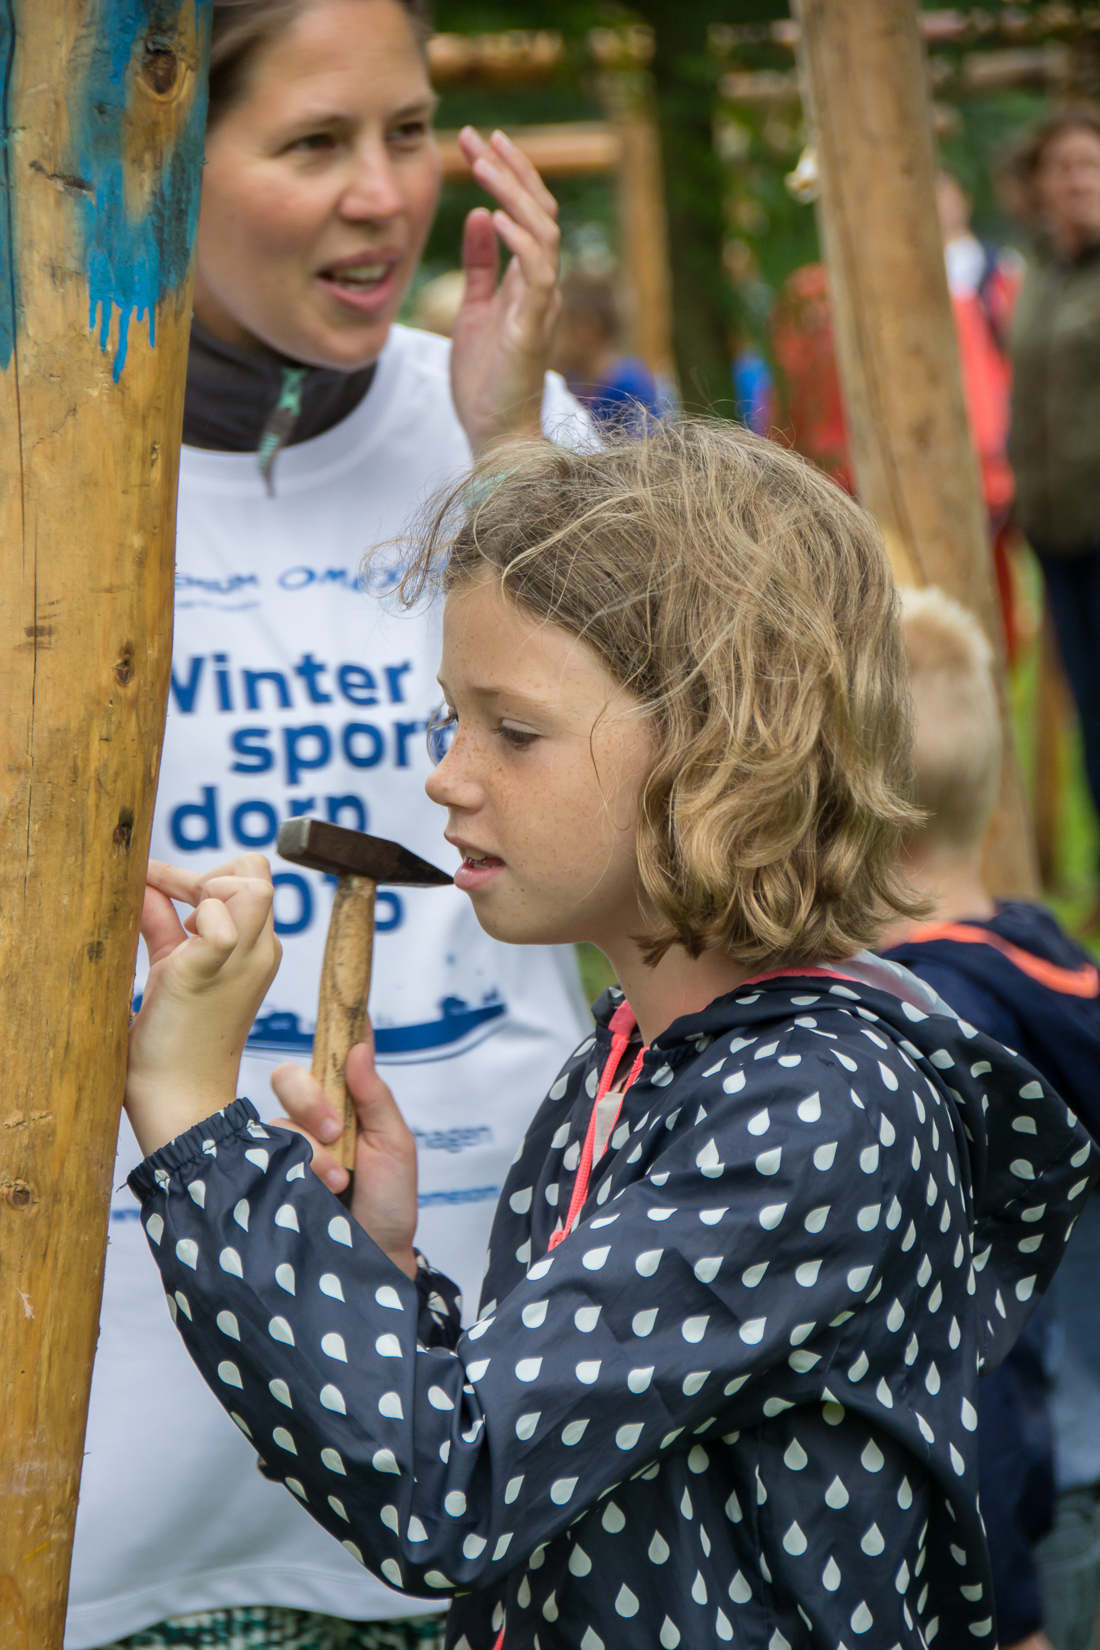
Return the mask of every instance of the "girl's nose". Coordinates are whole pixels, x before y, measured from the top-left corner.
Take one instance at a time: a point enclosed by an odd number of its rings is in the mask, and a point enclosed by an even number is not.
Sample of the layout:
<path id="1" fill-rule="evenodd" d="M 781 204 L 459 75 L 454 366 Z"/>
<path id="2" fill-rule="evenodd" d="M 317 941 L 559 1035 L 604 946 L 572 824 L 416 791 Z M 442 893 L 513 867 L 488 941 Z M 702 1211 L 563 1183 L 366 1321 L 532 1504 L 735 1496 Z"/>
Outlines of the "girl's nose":
<path id="1" fill-rule="evenodd" d="M 470 767 L 459 735 L 448 751 L 426 780 L 425 791 L 431 801 L 444 808 L 471 811 L 477 808 L 483 800 L 482 788 Z"/>

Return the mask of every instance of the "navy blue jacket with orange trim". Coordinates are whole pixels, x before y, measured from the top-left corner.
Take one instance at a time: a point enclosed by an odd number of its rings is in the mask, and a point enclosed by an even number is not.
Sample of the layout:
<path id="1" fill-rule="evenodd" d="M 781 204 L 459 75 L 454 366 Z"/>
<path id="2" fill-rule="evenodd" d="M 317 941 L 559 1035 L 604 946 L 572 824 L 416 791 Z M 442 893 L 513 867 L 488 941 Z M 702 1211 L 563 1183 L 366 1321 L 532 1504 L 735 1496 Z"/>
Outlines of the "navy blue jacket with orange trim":
<path id="1" fill-rule="evenodd" d="M 1028 1059 L 1058 1090 L 1098 1140 L 1100 1136 L 1100 977 L 1094 963 L 1043 907 L 1023 902 L 1004 902 L 990 921 L 924 928 L 885 954 L 920 976 L 964 1018 Z M 1043 1364 L 1044 1324 L 1037 1315 L 1000 1367 L 979 1385 L 979 1473 L 982 1507 L 990 1543 L 999 1641 L 1014 1644 L 1043 1625 L 1041 1587 L 1032 1547 L 1051 1527 L 1054 1510 L 1053 1445 Z"/>

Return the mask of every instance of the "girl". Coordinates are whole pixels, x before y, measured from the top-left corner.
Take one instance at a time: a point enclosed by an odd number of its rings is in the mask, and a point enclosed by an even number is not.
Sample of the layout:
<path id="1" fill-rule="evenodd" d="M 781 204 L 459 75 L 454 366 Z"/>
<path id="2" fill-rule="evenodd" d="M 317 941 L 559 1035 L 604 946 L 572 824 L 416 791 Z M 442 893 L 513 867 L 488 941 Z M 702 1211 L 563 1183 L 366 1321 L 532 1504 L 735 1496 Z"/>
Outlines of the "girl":
<path id="1" fill-rule="evenodd" d="M 500 1194 L 479 1320 L 461 1333 L 453 1286 L 411 1247 L 417 1221 L 413 1147 L 388 1090 L 359 1049 L 349 1077 L 362 1136 L 346 1209 L 308 1168 L 312 1147 L 235 1100 L 236 1061 L 256 1003 L 277 966 L 269 893 L 259 860 L 205 881 L 160 866 L 154 871 L 145 927 L 154 967 L 135 1029 L 127 1104 L 141 1147 L 152 1154 L 131 1178 L 172 1309 L 197 1366 L 281 1482 L 350 1552 L 397 1587 L 453 1598 L 447 1641 L 457 1649 L 995 1644 L 986 1549 L 976 1502 L 976 1373 L 997 1359 L 1034 1305 L 1090 1180 L 1091 1147 L 1073 1118 L 1027 1066 L 956 1020 L 905 973 L 859 952 L 892 914 L 921 910 L 895 869 L 908 807 L 908 729 L 891 577 L 873 528 L 856 504 L 796 457 L 732 427 L 685 424 L 585 454 L 512 449 L 441 509 L 410 576 L 409 599 L 439 575 L 447 593 L 441 676 L 454 743 L 428 784 L 463 857 L 457 879 L 489 933 L 517 944 L 587 939 L 605 948 L 621 983 L 550 1090 Z M 313 1169 L 332 1169 L 318 1141 L 332 1119 L 301 1072 L 282 1086 L 295 1120 L 314 1134 Z M 166 895 L 196 904 L 188 937 Z"/>

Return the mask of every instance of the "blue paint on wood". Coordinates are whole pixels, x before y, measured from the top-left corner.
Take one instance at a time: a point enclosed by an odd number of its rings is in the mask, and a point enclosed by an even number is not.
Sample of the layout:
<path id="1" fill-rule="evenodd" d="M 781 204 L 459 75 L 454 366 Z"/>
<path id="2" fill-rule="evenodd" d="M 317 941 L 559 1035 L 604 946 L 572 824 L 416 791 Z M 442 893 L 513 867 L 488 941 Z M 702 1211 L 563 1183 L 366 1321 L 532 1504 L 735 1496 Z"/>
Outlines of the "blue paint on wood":
<path id="1" fill-rule="evenodd" d="M 71 129 L 73 136 L 73 171 L 80 181 L 79 211 L 83 236 L 84 265 L 89 285 L 89 325 L 98 331 L 100 346 L 107 350 L 115 310 L 119 317 L 113 377 L 117 383 L 125 364 L 131 323 L 146 319 L 151 344 L 155 344 L 156 306 L 186 278 L 198 220 L 206 106 L 206 82 L 203 74 L 183 124 L 157 178 L 135 177 L 129 200 L 142 203 L 135 213 L 127 207 L 126 170 L 127 111 L 133 97 L 135 78 L 149 62 L 148 53 L 171 49 L 181 14 L 180 0 L 101 0 L 89 26 L 87 66 L 73 90 Z M 195 27 L 202 41 L 208 40 L 213 0 L 182 0 L 192 5 Z"/>
<path id="2" fill-rule="evenodd" d="M 2 193 L 0 204 L 0 370 L 6 369 L 10 362 L 14 346 L 16 303 L 15 271 L 12 250 L 12 197 L 10 185 L 9 135 L 10 131 L 9 101 L 16 32 L 12 10 L 12 0 L 0 0 L 0 189 Z"/>

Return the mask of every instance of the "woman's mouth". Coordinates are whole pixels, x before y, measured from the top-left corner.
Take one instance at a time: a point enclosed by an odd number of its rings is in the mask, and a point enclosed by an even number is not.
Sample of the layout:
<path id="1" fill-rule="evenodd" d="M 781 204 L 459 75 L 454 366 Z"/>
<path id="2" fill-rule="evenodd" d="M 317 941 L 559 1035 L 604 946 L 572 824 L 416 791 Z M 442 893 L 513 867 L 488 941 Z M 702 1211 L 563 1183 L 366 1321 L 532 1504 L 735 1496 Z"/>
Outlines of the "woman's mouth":
<path id="1" fill-rule="evenodd" d="M 371 313 L 385 307 L 393 297 L 397 264 L 395 259 L 373 259 L 365 257 L 361 260 L 331 266 L 319 272 L 317 277 L 329 292 L 342 303 L 360 312 Z"/>
<path id="2" fill-rule="evenodd" d="M 489 855 L 478 857 L 467 854 L 454 877 L 454 885 L 467 893 L 473 893 L 484 889 L 504 867 L 505 862 L 497 857 Z"/>

